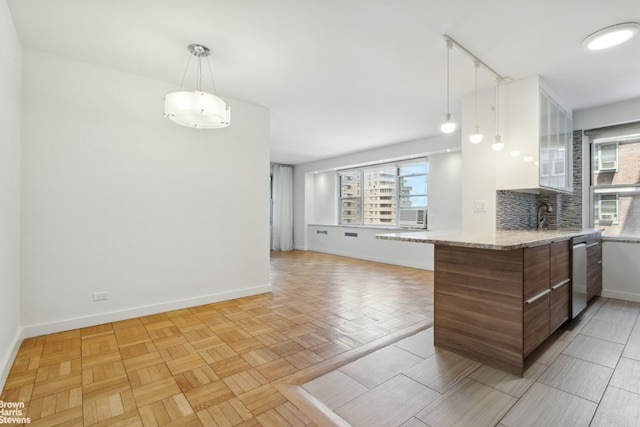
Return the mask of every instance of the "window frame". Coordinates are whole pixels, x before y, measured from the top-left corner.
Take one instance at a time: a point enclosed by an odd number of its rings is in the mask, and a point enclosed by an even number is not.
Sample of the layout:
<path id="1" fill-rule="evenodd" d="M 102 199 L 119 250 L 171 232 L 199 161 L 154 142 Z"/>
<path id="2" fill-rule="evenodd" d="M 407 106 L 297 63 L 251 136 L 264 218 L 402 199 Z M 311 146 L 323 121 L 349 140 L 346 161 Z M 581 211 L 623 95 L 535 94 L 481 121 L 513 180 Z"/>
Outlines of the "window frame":
<path id="1" fill-rule="evenodd" d="M 594 214 L 595 221 L 599 224 L 603 222 L 612 224 L 616 225 L 619 224 L 619 193 L 612 194 L 600 193 L 595 195 L 597 199 L 595 205 L 597 208 L 597 218 L 595 218 L 596 215 Z M 613 202 L 614 209 L 614 219 L 603 219 L 602 204 L 604 202 Z M 603 200 L 603 197 L 607 196 L 613 196 L 616 198 L 612 200 L 610 199 Z"/>
<path id="2" fill-rule="evenodd" d="M 389 162 L 384 162 L 353 168 L 349 168 L 337 170 L 339 211 L 338 216 L 339 225 L 349 226 L 384 227 L 400 227 L 400 210 L 404 209 L 408 210 L 413 209 L 428 209 L 428 186 L 429 162 L 427 157 L 421 157 L 419 158 L 412 158 Z M 386 223 L 370 224 L 366 223 L 365 212 L 366 189 L 365 174 L 376 170 L 381 171 L 394 168 L 394 174 L 395 184 L 391 200 L 383 200 L 379 198 L 383 196 L 378 195 L 378 200 L 374 203 L 380 208 L 384 205 L 395 205 L 393 222 Z M 409 177 L 424 176 L 426 194 L 412 194 L 406 197 L 424 197 L 425 202 L 425 206 L 421 206 L 401 208 L 400 203 L 401 198 L 400 193 L 401 179 Z M 357 173 L 361 184 L 359 196 L 343 196 L 342 179 L 342 175 Z M 343 201 L 359 199 L 359 222 L 344 222 L 344 214 Z M 426 173 L 416 173 L 400 175 L 401 168 L 419 164 L 426 164 Z"/>
<path id="3" fill-rule="evenodd" d="M 609 142 L 594 143 L 593 152 L 593 173 L 597 172 L 599 173 L 618 172 L 619 160 L 619 141 Z M 616 164 L 614 168 L 602 168 L 602 151 L 603 147 L 615 147 L 613 148 L 615 155 L 615 160 L 612 161 Z"/>
<path id="4" fill-rule="evenodd" d="M 634 174 L 639 169 L 633 169 L 633 159 L 638 155 L 634 148 L 630 149 L 622 148 L 628 144 L 640 144 L 640 122 L 625 124 L 585 131 L 589 145 L 589 203 L 588 217 L 590 227 L 603 227 L 603 235 L 630 238 L 640 238 L 640 230 L 627 228 L 627 222 L 634 218 L 634 212 L 628 211 L 629 197 L 640 197 L 640 183 L 627 179 L 629 172 L 627 168 L 631 167 L 631 176 L 638 176 Z M 602 208 L 603 196 L 615 196 L 615 219 L 601 219 Z M 601 169 L 602 161 L 601 153 L 604 147 L 615 147 L 615 168 Z"/>
<path id="5" fill-rule="evenodd" d="M 362 199 L 363 193 L 362 188 L 363 176 L 362 171 L 358 171 L 360 172 L 352 175 L 358 176 L 358 181 L 360 185 L 360 188 L 357 196 L 342 196 L 342 188 L 343 184 L 342 180 L 342 176 L 347 176 L 347 174 L 338 173 L 339 193 L 339 224 L 344 225 L 360 225 L 363 219 L 362 216 Z M 355 201 L 359 204 L 358 221 L 356 224 L 351 222 L 345 223 L 344 220 L 344 202 Z"/>

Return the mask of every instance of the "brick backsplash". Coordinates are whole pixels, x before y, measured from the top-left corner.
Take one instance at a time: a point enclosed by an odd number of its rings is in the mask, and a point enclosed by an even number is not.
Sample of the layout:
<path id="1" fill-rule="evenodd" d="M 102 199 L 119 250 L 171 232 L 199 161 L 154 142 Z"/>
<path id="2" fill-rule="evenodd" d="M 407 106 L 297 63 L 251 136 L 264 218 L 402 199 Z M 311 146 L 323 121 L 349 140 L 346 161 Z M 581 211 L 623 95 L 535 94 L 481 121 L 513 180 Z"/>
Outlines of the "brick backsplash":
<path id="1" fill-rule="evenodd" d="M 553 212 L 546 214 L 547 218 L 546 225 L 553 228 L 559 227 L 566 228 L 582 228 L 582 187 L 583 183 L 582 164 L 582 130 L 573 132 L 573 194 L 565 194 L 548 193 L 536 194 L 511 191 L 497 191 L 496 206 L 497 210 L 496 229 L 511 230 L 530 229 L 536 227 L 538 205 L 545 203 L 552 207 Z"/>

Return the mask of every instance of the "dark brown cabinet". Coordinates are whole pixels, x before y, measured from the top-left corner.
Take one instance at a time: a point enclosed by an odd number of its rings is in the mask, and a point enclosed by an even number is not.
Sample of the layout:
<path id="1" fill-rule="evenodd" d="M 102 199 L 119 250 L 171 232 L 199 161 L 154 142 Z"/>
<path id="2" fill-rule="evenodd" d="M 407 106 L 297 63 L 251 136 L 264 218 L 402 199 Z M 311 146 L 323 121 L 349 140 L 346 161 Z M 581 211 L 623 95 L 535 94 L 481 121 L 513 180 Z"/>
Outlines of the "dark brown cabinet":
<path id="1" fill-rule="evenodd" d="M 550 277 L 549 281 L 550 291 L 550 304 L 549 309 L 550 313 L 549 334 L 553 333 L 566 321 L 570 318 L 571 296 L 571 290 L 570 263 L 571 253 L 570 240 L 555 242 L 550 244 Z"/>
<path id="2" fill-rule="evenodd" d="M 601 233 L 594 233 L 588 237 L 587 244 L 587 301 L 595 296 L 600 294 L 602 290 L 602 252 Z"/>
<path id="3" fill-rule="evenodd" d="M 571 302 L 571 239 L 566 239 L 538 245 L 507 250 L 439 245 L 435 245 L 434 310 L 434 342 L 436 346 L 456 352 L 486 364 L 520 376 L 524 373 L 525 359 L 559 327 L 570 318 Z"/>
<path id="4" fill-rule="evenodd" d="M 523 349 L 525 356 L 527 355 L 546 339 L 549 334 L 549 304 L 550 298 L 549 275 L 550 270 L 549 249 L 549 245 L 544 245 L 525 249 L 523 255 L 523 294 L 524 304 L 523 311 L 524 317 L 523 332 L 524 344 Z"/>
<path id="5" fill-rule="evenodd" d="M 524 303 L 524 352 L 525 356 L 529 354 L 570 317 L 570 242 L 566 240 L 545 245 L 524 249 L 524 291 L 523 295 Z"/>

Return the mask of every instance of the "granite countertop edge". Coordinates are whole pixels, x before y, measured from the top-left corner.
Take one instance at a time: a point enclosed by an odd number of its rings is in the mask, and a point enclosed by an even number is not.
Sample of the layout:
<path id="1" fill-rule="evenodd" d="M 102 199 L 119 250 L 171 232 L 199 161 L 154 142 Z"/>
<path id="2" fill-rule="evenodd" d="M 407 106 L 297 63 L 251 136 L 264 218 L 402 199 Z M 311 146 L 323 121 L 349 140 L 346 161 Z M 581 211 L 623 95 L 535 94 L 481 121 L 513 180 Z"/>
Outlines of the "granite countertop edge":
<path id="1" fill-rule="evenodd" d="M 599 229 L 585 228 L 583 229 L 531 230 L 508 230 L 486 231 L 467 230 L 459 231 L 427 231 L 381 234 L 376 235 L 376 239 L 423 243 L 430 243 L 436 245 L 498 250 L 511 250 L 542 245 L 554 242 L 567 240 L 577 236 L 599 232 Z"/>

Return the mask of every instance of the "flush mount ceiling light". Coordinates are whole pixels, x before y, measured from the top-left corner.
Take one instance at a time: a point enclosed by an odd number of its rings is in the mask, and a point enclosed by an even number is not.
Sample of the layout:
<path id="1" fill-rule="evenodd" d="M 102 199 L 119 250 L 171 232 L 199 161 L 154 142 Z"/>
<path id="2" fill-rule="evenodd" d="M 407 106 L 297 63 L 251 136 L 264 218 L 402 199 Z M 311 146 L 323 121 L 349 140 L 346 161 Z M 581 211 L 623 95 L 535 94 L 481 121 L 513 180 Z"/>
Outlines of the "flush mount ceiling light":
<path id="1" fill-rule="evenodd" d="M 623 43 L 631 38 L 640 31 L 640 24 L 632 22 L 614 25 L 597 31 L 587 37 L 583 41 L 583 46 L 584 46 L 591 50 L 599 50 L 609 48 Z"/>
<path id="2" fill-rule="evenodd" d="M 442 132 L 447 133 L 451 133 L 455 131 L 456 127 L 456 123 L 451 118 L 449 101 L 450 97 L 450 52 L 454 43 L 450 39 L 446 39 L 447 52 L 446 71 L 447 76 L 446 77 L 447 82 L 446 87 L 446 108 L 447 112 L 445 117 L 445 121 L 441 124 L 441 128 Z"/>
<path id="3" fill-rule="evenodd" d="M 230 108 L 223 100 L 212 94 L 203 92 L 201 87 L 202 79 L 202 58 L 206 58 L 213 87 L 215 94 L 215 85 L 208 58 L 211 52 L 207 47 L 197 44 L 191 44 L 187 48 L 190 53 L 197 58 L 196 90 L 191 92 L 187 91 L 181 91 L 170 93 L 165 96 L 165 116 L 174 122 L 183 126 L 201 129 L 214 129 L 227 127 L 230 123 Z M 189 67 L 188 60 L 181 86 L 181 90 Z"/>
<path id="4" fill-rule="evenodd" d="M 477 59 L 474 63 L 475 79 L 474 100 L 475 130 L 473 134 L 469 138 L 470 142 L 475 144 L 480 143 L 483 139 L 483 135 L 479 132 L 478 119 L 478 70 L 480 63 Z"/>

